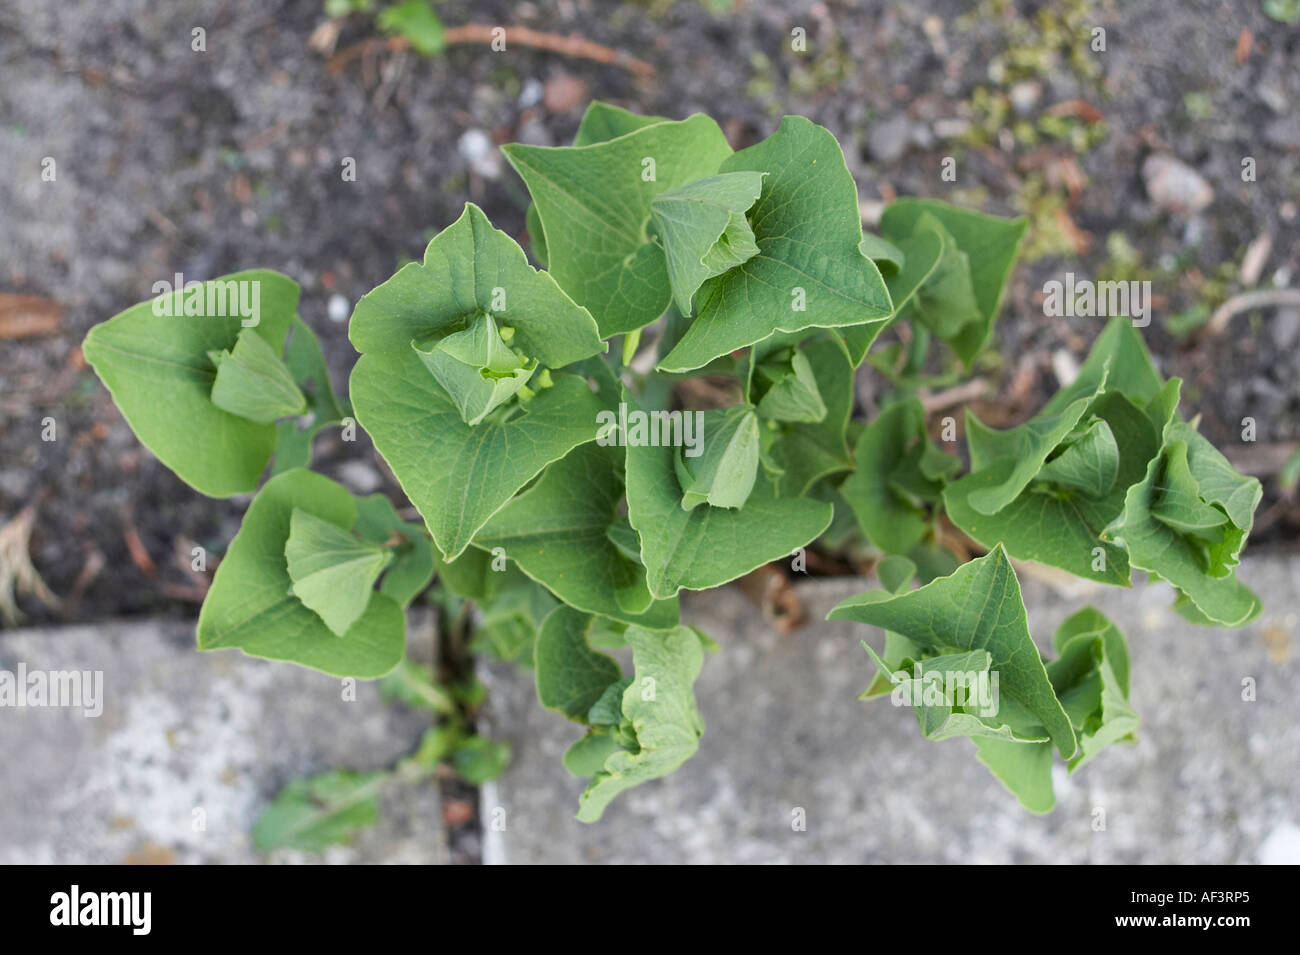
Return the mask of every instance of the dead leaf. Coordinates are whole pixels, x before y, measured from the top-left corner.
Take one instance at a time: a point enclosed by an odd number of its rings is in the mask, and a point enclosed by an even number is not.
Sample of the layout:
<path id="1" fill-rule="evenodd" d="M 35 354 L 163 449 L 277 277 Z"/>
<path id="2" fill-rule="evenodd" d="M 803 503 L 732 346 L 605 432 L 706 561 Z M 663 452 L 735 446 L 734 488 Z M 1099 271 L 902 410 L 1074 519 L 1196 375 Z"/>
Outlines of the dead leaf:
<path id="1" fill-rule="evenodd" d="M 34 337 L 55 333 L 59 328 L 61 313 L 58 303 L 43 296 L 0 293 L 0 339 L 16 339 Z"/>

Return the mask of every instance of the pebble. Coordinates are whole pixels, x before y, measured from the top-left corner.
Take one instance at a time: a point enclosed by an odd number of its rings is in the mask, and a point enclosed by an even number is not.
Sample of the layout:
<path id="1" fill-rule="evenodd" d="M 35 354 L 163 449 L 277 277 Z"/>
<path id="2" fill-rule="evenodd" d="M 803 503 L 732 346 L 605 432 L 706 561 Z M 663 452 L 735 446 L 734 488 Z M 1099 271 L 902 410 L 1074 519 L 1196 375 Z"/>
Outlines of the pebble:
<path id="1" fill-rule="evenodd" d="M 911 137 L 910 122 L 903 116 L 894 116 L 876 123 L 869 129 L 867 139 L 867 149 L 872 158 L 882 163 L 891 164 L 901 158 L 906 151 Z"/>
<path id="2" fill-rule="evenodd" d="M 357 493 L 364 494 L 372 493 L 382 485 L 382 478 L 374 466 L 363 460 L 349 460 L 340 464 L 338 468 L 338 476 L 345 485 Z"/>
<path id="3" fill-rule="evenodd" d="M 1039 102 L 1042 92 L 1042 84 L 1036 81 L 1022 81 L 1016 83 L 1010 88 L 1008 96 L 1011 104 L 1016 114 L 1023 117 L 1031 114 Z"/>
<path id="4" fill-rule="evenodd" d="M 1287 355 L 1300 339 L 1300 309 L 1294 308 L 1284 308 L 1278 310 L 1274 315 L 1270 325 L 1277 353 Z"/>
<path id="5" fill-rule="evenodd" d="M 335 293 L 329 297 L 327 304 L 327 316 L 331 322 L 340 323 L 347 321 L 351 311 L 351 306 L 349 300 L 341 294 Z"/>
<path id="6" fill-rule="evenodd" d="M 962 118 L 951 118 L 934 121 L 933 128 L 935 135 L 941 139 L 955 139 L 963 136 L 970 130 L 970 122 Z"/>
<path id="7" fill-rule="evenodd" d="M 1213 188 L 1196 170 L 1171 156 L 1160 154 L 1153 154 L 1147 158 L 1142 167 L 1142 174 L 1148 195 L 1158 209 L 1189 215 L 1199 212 L 1210 204 L 1214 196 Z"/>
<path id="8" fill-rule="evenodd" d="M 544 87 L 541 81 L 534 77 L 530 77 L 524 81 L 518 100 L 519 106 L 525 109 L 535 106 L 542 100 L 544 93 Z"/>
<path id="9" fill-rule="evenodd" d="M 501 171 L 501 163 L 499 151 L 495 147 L 489 135 L 481 129 L 472 128 L 465 131 L 459 138 L 457 144 L 458 151 L 474 172 L 486 179 L 497 179 Z"/>

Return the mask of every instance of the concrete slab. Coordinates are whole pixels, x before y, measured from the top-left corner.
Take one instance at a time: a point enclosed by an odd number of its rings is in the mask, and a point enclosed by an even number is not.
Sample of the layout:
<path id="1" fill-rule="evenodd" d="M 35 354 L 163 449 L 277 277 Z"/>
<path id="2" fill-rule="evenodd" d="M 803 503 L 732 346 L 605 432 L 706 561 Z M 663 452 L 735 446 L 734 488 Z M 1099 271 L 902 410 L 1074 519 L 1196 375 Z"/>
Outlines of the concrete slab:
<path id="1" fill-rule="evenodd" d="M 490 860 L 517 863 L 973 863 L 1232 863 L 1300 861 L 1300 661 L 1297 657 L 1300 558 L 1247 560 L 1240 574 L 1267 602 L 1263 617 L 1239 632 L 1192 627 L 1168 610 L 1173 592 L 1163 584 L 1064 596 L 1022 575 L 1032 631 L 1044 645 L 1065 616 L 1089 601 L 1126 629 L 1134 656 L 1132 700 L 1143 721 L 1138 745 L 1114 747 L 1069 778 L 1057 776 L 1058 807 L 1050 816 L 1032 817 L 976 762 L 970 741 L 925 742 L 912 714 L 883 700 L 856 702 L 874 670 L 858 642 L 865 637 L 880 649 L 882 633 L 851 623 L 817 623 L 779 637 L 734 587 L 687 598 L 686 617 L 723 645 L 705 664 L 696 694 L 708 726 L 698 754 L 674 775 L 620 795 L 597 825 L 573 820 L 582 782 L 567 775 L 559 760 L 579 728 L 537 705 L 530 675 L 497 665 L 489 669 L 492 726 L 514 742 L 515 762 L 484 798 L 482 818 L 505 817 L 505 831 L 484 834 Z M 876 584 L 850 580 L 810 581 L 799 592 L 817 622 L 840 600 Z M 1256 680 L 1257 701 L 1242 700 L 1242 680 Z M 806 813 L 807 831 L 793 830 L 793 813 Z M 1105 829 L 1093 828 L 1104 810 Z"/>
<path id="2" fill-rule="evenodd" d="M 236 652 L 197 653 L 191 622 L 140 621 L 0 633 L 0 670 L 86 670 L 103 672 L 103 715 L 88 718 L 81 709 L 0 707 L 0 863 L 119 863 L 124 862 L 247 863 L 265 860 L 252 849 L 249 834 L 254 820 L 276 793 L 293 778 L 342 767 L 366 770 L 385 768 L 416 746 L 429 716 L 380 700 L 376 683 L 358 682 L 354 701 L 344 701 L 341 680 L 295 666 L 252 659 Z M 381 801 L 381 822 L 347 847 L 332 848 L 322 855 L 276 850 L 266 862 L 442 863 L 448 858 L 436 785 L 425 783 L 417 787 L 392 785 Z M 432 642 L 427 617 L 421 633 L 412 627 L 412 645 Z"/>

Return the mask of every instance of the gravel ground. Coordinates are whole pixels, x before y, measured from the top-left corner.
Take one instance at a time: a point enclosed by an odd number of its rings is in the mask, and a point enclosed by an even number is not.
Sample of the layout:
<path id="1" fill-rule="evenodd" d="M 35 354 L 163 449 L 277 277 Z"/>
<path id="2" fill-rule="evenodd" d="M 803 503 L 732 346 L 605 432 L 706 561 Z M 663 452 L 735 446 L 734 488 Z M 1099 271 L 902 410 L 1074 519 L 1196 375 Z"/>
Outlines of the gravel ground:
<path id="1" fill-rule="evenodd" d="M 1190 402 L 1212 439 L 1240 447 L 1240 419 L 1255 417 L 1260 444 L 1295 441 L 1300 413 L 1300 311 L 1241 316 L 1217 339 L 1174 338 L 1165 321 L 1247 287 L 1300 283 L 1297 213 L 1300 188 L 1300 29 L 1265 18 L 1256 2 L 1012 3 L 753 3 L 437 2 L 445 23 L 516 24 L 590 39 L 654 65 L 650 80 L 621 67 L 515 46 L 499 54 L 482 45 L 454 45 L 436 60 L 405 52 L 362 55 L 335 76 L 310 41 L 325 19 L 319 1 L 209 0 L 143 5 L 126 0 L 0 1 L 0 293 L 38 296 L 56 302 L 61 322 L 52 333 L 0 341 L 0 522 L 36 502 L 32 560 L 65 606 L 57 612 L 27 598 L 21 604 L 35 622 L 149 612 L 193 613 L 171 554 L 187 540 L 220 554 L 237 527 L 244 501 L 208 502 L 180 483 L 137 444 L 76 348 L 89 326 L 150 295 L 152 283 L 178 272 L 197 280 L 256 265 L 282 270 L 303 283 L 302 316 L 319 330 L 340 384 L 352 360 L 343 322 L 354 300 L 386 277 L 473 198 L 505 230 L 522 238 L 526 194 L 483 141 L 566 142 L 590 97 L 672 116 L 709 111 L 739 147 L 766 135 L 783 112 L 806 114 L 841 137 L 869 219 L 891 194 L 936 195 L 1003 213 L 1029 213 L 1033 260 L 1020 268 L 998 332 L 1001 348 L 981 369 L 996 383 L 1009 419 L 1029 413 L 1053 387 L 1052 354 L 1083 354 L 1097 323 L 1045 318 L 1034 293 L 1064 270 L 1151 278 L 1160 308 L 1146 335 L 1166 372 L 1186 377 Z M 364 451 L 319 442 L 324 468 L 360 491 L 385 485 L 386 477 Z M 1293 547 L 1299 524 L 1271 490 L 1256 546 Z M 1199 181 L 1144 183 L 1143 165 L 1152 154 L 1176 157 Z M 372 36 L 372 26 L 355 16 L 339 24 L 336 51 Z M 1267 236 L 1272 247 L 1250 282 L 1239 275 L 1247 247 Z M 1213 202 L 1194 215 L 1166 208 L 1209 188 Z M 161 569 L 150 579 L 130 556 L 133 538 Z M 957 183 L 939 180 L 943 157 L 957 158 Z M 790 51 L 792 29 L 806 30 L 808 52 Z M 1094 27 L 1106 30 L 1106 52 L 1089 49 Z M 1257 181 L 1242 182 L 1241 162 L 1256 159 Z M 341 179 L 344 156 L 356 160 L 356 182 Z M 43 419 L 55 419 L 57 440 L 40 440 Z M 204 28 L 205 50 L 192 49 L 194 28 Z"/>

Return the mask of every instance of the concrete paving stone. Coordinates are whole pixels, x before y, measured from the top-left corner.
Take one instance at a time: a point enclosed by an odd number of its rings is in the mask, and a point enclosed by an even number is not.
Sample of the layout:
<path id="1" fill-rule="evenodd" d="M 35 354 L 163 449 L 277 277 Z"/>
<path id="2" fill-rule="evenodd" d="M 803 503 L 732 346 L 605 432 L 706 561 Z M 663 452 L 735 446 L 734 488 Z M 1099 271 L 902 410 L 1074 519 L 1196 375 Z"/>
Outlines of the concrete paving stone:
<path id="1" fill-rule="evenodd" d="M 1021 573 L 1032 633 L 1044 648 L 1062 619 L 1089 602 L 1116 621 L 1129 637 L 1133 660 L 1131 700 L 1142 720 L 1137 744 L 1112 747 L 1071 777 L 1056 775 L 1057 809 L 1049 815 L 1032 816 L 976 761 L 970 740 L 925 741 L 912 714 L 884 700 L 856 701 L 874 670 L 859 640 L 883 647 L 883 632 L 848 622 L 815 622 L 786 636 L 777 635 L 736 588 L 686 596 L 684 617 L 721 643 L 721 652 L 706 659 L 696 694 L 708 727 L 697 754 L 673 775 L 621 794 L 595 825 L 573 819 L 583 782 L 566 774 L 560 756 L 581 730 L 536 702 L 531 675 L 497 664 L 488 669 L 491 724 L 514 743 L 515 760 L 499 782 L 483 792 L 482 819 L 505 819 L 505 831 L 485 831 L 485 859 L 518 863 L 1201 863 L 1300 862 L 1300 762 L 1298 625 L 1300 557 L 1246 559 L 1240 577 L 1264 597 L 1265 611 L 1252 625 L 1236 631 L 1192 627 L 1170 610 L 1173 592 L 1165 583 L 1065 595 Z M 876 583 L 839 579 L 807 582 L 798 588 L 812 621 L 820 621 L 837 602 Z M 1242 700 L 1245 677 L 1256 680 L 1257 700 Z M 807 831 L 795 831 L 791 821 L 802 808 Z"/>
<path id="2" fill-rule="evenodd" d="M 380 824 L 361 833 L 351 845 L 316 854 L 279 850 L 265 856 L 252 849 L 251 825 L 277 792 L 292 779 L 336 768 L 381 770 L 414 748 L 430 720 L 428 715 L 381 701 L 376 683 L 358 682 L 354 701 L 344 701 L 341 680 L 294 665 L 253 659 L 235 651 L 197 652 L 191 622 L 141 620 L 0 633 L 0 669 L 103 671 L 103 715 L 88 718 L 80 709 L 0 707 L 0 863 L 97 863 L 146 862 L 207 863 L 298 862 L 443 863 L 448 857 L 436 784 L 390 786 L 382 797 Z M 410 644 L 432 643 L 426 619 L 411 627 Z"/>

